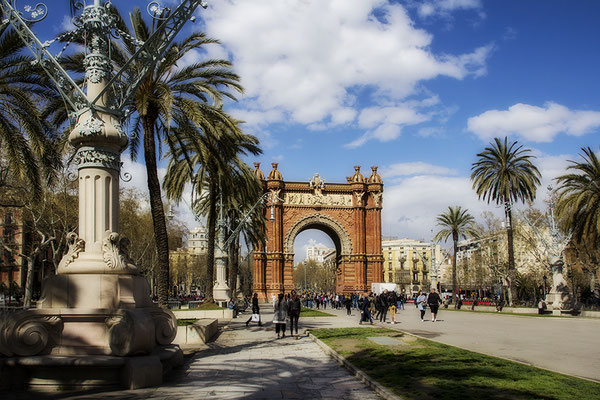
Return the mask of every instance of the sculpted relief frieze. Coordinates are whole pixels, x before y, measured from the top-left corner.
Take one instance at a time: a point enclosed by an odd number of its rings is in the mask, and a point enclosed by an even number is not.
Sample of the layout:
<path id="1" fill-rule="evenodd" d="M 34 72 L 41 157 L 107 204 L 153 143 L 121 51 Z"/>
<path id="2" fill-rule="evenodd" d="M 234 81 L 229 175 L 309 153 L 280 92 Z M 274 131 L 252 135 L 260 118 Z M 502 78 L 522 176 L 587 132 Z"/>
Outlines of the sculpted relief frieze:
<path id="1" fill-rule="evenodd" d="M 284 198 L 284 205 L 299 205 L 314 206 L 318 205 L 325 206 L 345 206 L 352 207 L 352 194 L 330 194 L 296 193 L 285 193 Z"/>

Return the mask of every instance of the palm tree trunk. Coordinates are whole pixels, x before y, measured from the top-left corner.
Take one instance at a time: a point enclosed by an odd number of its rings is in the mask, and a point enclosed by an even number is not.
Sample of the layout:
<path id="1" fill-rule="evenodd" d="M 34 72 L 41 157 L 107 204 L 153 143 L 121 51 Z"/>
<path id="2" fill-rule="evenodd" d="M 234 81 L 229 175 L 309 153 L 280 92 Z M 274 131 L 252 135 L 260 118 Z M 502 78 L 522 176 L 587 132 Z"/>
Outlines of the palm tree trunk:
<path id="1" fill-rule="evenodd" d="M 512 215 L 511 206 L 509 202 L 505 202 L 505 211 L 507 219 L 507 231 L 508 265 L 508 277 L 509 279 L 508 302 L 511 307 L 515 298 L 516 300 L 516 290 L 515 281 L 516 271 L 514 257 L 514 244 L 513 240 L 512 219 Z"/>
<path id="2" fill-rule="evenodd" d="M 212 299 L 213 295 L 214 275 L 214 258 L 216 234 L 216 221 L 217 217 L 216 212 L 217 190 L 216 184 L 214 181 L 215 178 L 211 175 L 208 189 L 209 193 L 209 207 L 207 219 L 207 240 L 208 238 L 207 247 L 207 277 L 205 290 L 205 295 L 207 299 Z"/>
<path id="3" fill-rule="evenodd" d="M 453 248 L 454 254 L 453 252 L 452 273 L 452 294 L 453 302 L 455 309 L 457 306 L 457 262 L 456 258 L 457 254 L 458 232 L 453 231 L 452 235 L 453 239 Z"/>
<path id="4" fill-rule="evenodd" d="M 239 267 L 239 235 L 238 233 L 236 240 L 233 241 L 231 249 L 231 255 L 229 260 L 230 266 L 229 281 L 229 285 L 231 289 L 232 297 L 234 297 L 238 289 L 237 286 L 237 278 Z"/>
<path id="5" fill-rule="evenodd" d="M 25 288 L 24 300 L 24 304 L 23 304 L 25 308 L 29 308 L 31 306 L 32 292 L 33 283 L 34 269 L 34 264 L 35 256 L 31 255 L 25 259 L 27 259 L 27 274 Z"/>
<path id="6" fill-rule="evenodd" d="M 146 168 L 152 218 L 154 229 L 158 260 L 158 271 L 157 275 L 158 295 L 158 305 L 163 308 L 168 308 L 169 276 L 169 258 L 168 235 L 161 193 L 161 189 L 157 171 L 156 152 L 154 125 L 156 119 L 148 116 L 143 118 L 144 140 L 144 153 Z"/>

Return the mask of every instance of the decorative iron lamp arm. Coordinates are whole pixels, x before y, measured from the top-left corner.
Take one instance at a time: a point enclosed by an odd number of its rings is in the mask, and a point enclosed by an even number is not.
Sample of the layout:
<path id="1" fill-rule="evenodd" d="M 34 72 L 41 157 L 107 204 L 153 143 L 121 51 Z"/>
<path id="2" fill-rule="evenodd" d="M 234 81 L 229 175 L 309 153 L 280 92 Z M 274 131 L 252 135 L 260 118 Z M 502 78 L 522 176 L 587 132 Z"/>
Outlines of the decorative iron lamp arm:
<path id="1" fill-rule="evenodd" d="M 47 6 L 39 2 L 35 7 L 25 6 L 25 12 L 31 13 L 31 18 L 24 17 L 23 12 L 16 10 L 16 0 L 0 0 L 0 9 L 4 17 L 2 24 L 10 24 L 35 57 L 37 61 L 46 72 L 76 117 L 86 111 L 97 109 L 121 117 L 126 105 L 134 95 L 137 89 L 156 61 L 162 57 L 168 46 L 183 26 L 187 20 L 194 20 L 192 14 L 198 6 L 207 7 L 206 2 L 199 0 L 183 0 L 174 11 L 164 18 L 156 18 L 162 21 L 154 33 L 139 47 L 135 53 L 116 74 L 112 76 L 108 83 L 92 101 L 88 100 L 81 88 L 77 85 L 47 48 L 51 42 L 42 43 L 29 28 L 26 22 L 35 22 L 43 20 L 47 15 Z M 107 108 L 96 104 L 106 95 L 109 90 L 115 93 L 120 92 L 121 96 L 115 103 Z M 100 21 L 95 27 L 99 32 L 105 29 L 119 33 L 115 26 L 107 26 L 112 22 L 109 17 L 105 20 L 98 18 L 96 22 Z M 110 0 L 103 6 L 101 0 L 94 0 L 94 8 L 105 8 L 104 13 L 111 7 Z M 85 9 L 85 3 L 80 1 L 75 4 L 74 10 Z M 136 62 L 144 65 L 137 73 L 134 67 Z M 122 92 L 115 88 L 119 86 L 127 88 Z M 158 4 L 155 0 L 148 6 Z M 128 78 L 134 75 L 134 79 Z"/>
<path id="2" fill-rule="evenodd" d="M 3 24 L 10 24 L 35 57 L 35 62 L 43 68 L 73 112 L 78 113 L 93 108 L 93 107 L 82 90 L 72 79 L 48 50 L 47 45 L 42 43 L 31 30 L 26 22 L 35 22 L 43 20 L 47 15 L 47 7 L 41 4 L 25 10 L 32 14 L 33 19 L 25 18 L 22 12 L 18 11 L 14 0 L 10 2 L 6 0 L 0 1 L 0 8 L 4 17 Z"/>

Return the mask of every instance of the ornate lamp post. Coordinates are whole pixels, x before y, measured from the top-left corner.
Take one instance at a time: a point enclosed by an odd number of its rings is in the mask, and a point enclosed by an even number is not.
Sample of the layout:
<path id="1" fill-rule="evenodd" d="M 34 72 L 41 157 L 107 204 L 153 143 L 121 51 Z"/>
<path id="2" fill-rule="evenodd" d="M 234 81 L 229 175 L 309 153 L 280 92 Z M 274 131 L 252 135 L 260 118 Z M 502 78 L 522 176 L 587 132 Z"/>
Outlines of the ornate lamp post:
<path id="1" fill-rule="evenodd" d="M 176 320 L 172 312 L 155 307 L 151 301 L 149 284 L 127 255 L 129 240 L 119 235 L 119 185 L 121 164 L 120 155 L 129 141 L 121 126 L 129 104 L 139 85 L 195 10 L 201 1 L 183 1 L 171 12 L 152 0 L 147 9 L 160 25 L 144 44 L 136 40 L 137 52 L 119 71 L 114 72 L 109 56 L 110 38 L 123 37 L 127 40 L 135 40 L 117 28 L 110 1 L 71 1 L 72 10 L 80 14 L 72 19 L 76 29 L 60 38 L 68 43 L 79 36 L 84 36 L 88 52 L 84 60 L 86 93 L 69 76 L 47 48 L 52 42 L 41 43 L 29 27 L 30 23 L 44 19 L 48 8 L 40 2 L 34 7 L 26 6 L 20 12 L 15 0 L 0 0 L 0 6 L 5 24 L 10 24 L 36 57 L 36 63 L 42 67 L 64 98 L 75 126 L 69 136 L 69 144 L 75 148 L 79 187 L 79 233 L 69 233 L 69 250 L 61 261 L 56 275 L 45 282 L 37 309 L 22 311 L 0 326 L 0 354 L 5 356 L 68 355 L 73 359 L 52 368 L 56 360 L 49 356 L 38 366 L 61 380 L 68 379 L 73 369 L 84 376 L 97 374 L 96 368 L 123 369 L 120 374 L 126 374 L 125 385 L 130 388 L 157 384 L 161 382 L 162 360 L 182 356 L 178 347 L 171 347 L 172 357 L 162 357 L 149 354 L 172 343 L 176 332 Z M 28 365 L 30 377 L 36 376 L 36 368 L 27 361 L 20 365 Z M 80 357 L 86 357 L 87 369 L 78 367 Z M 111 361 L 110 356 L 127 357 L 122 363 Z M 110 358 L 100 358 L 92 355 L 105 355 Z M 145 66 L 139 70 L 133 64 Z"/>

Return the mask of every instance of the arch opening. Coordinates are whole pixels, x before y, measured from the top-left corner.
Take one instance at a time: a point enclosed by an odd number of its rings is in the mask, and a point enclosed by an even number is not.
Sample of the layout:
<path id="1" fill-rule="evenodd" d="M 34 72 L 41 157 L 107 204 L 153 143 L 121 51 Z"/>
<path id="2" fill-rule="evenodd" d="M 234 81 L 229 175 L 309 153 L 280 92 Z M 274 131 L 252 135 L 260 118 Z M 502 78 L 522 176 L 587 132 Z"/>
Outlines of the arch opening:
<path id="1" fill-rule="evenodd" d="M 336 272 L 339 267 L 340 256 L 339 258 L 341 245 L 338 237 L 332 230 L 315 225 L 307 225 L 294 239 L 294 264 L 293 279 L 295 289 L 313 294 L 324 294 L 336 292 L 337 284 L 337 276 Z"/>

